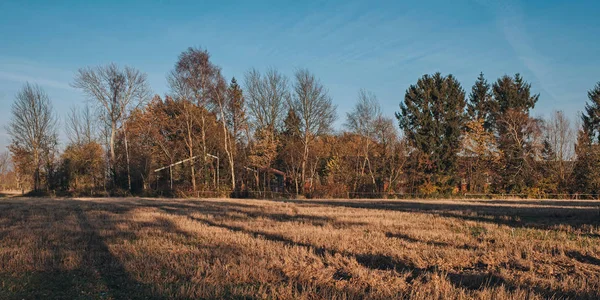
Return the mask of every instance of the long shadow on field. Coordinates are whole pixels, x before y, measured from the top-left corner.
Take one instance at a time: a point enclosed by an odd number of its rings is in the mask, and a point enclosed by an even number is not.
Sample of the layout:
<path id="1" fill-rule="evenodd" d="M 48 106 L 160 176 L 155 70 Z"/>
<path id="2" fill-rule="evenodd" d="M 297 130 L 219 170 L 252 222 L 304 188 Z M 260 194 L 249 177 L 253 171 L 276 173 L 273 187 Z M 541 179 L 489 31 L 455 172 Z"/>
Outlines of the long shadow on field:
<path id="1" fill-rule="evenodd" d="M 151 200 L 140 200 L 139 203 L 144 203 L 144 207 L 151 207 L 168 214 L 186 218 L 190 220 L 210 226 L 248 234 L 255 238 L 259 238 L 284 244 L 290 246 L 301 246 L 308 247 L 317 255 L 335 254 L 335 251 L 313 247 L 309 244 L 296 243 L 280 235 L 257 231 L 246 230 L 245 228 L 219 223 L 213 220 L 247 220 L 251 218 L 262 218 L 278 222 L 305 222 L 316 226 L 323 225 L 329 222 L 335 222 L 335 220 L 325 217 L 299 214 L 291 215 L 280 213 L 269 213 L 257 211 L 259 206 L 239 203 L 212 201 L 208 202 L 200 201 L 180 201 L 161 204 Z M 350 298 L 359 298 L 363 296 L 360 292 L 349 289 L 340 289 L 340 288 L 313 282 L 307 282 L 291 281 L 290 283 L 296 291 L 301 292 L 307 288 L 316 288 L 315 292 L 321 290 L 326 291 L 335 290 L 338 295 L 346 295 Z M 159 227 L 185 237 L 192 244 L 198 245 L 196 235 L 181 229 L 168 218 L 161 217 L 143 226 L 155 226 L 160 223 Z M 243 255 L 244 250 L 230 245 L 220 245 L 212 250 L 214 257 L 210 258 L 220 261 L 227 260 L 227 257 Z M 212 215 L 212 219 L 206 219 L 193 216 L 194 213 Z M 225 288 L 237 287 L 237 283 L 228 283 L 224 282 L 220 284 Z M 283 276 L 281 281 L 289 281 L 288 276 Z M 250 299 L 245 295 L 243 299 Z"/>
<path id="2" fill-rule="evenodd" d="M 102 280 L 108 289 L 108 294 L 116 299 L 129 298 L 143 299 L 158 298 L 150 293 L 148 287 L 132 278 L 118 259 L 112 255 L 108 247 L 96 230 L 89 221 L 84 211 L 83 211 L 79 205 L 75 209 L 76 215 L 81 227 L 83 241 L 86 245 L 84 255 L 84 266 L 90 266 L 97 270 Z"/>
<path id="3" fill-rule="evenodd" d="M 562 207 L 564 208 L 569 207 L 574 208 L 596 208 L 600 207 L 600 200 L 533 200 L 530 199 L 526 200 L 469 200 L 469 202 L 486 205 L 491 205 L 495 204 L 512 206 L 513 205 L 526 204 L 540 206 Z"/>
<path id="4" fill-rule="evenodd" d="M 102 228 L 96 228 L 88 216 L 88 212 L 100 213 L 125 212 L 131 208 L 126 205 L 98 205 L 71 200 L 59 200 L 14 198 L 0 204 L 0 241 L 17 255 L 33 252 L 34 261 L 41 261 L 41 265 L 35 266 L 34 271 L 20 270 L 18 265 L 0 271 L 0 299 L 160 299 L 152 294 L 149 287 L 137 281 L 129 275 L 120 261 L 110 251 L 105 241 L 98 231 L 102 229 L 114 229 L 116 221 L 112 219 L 102 220 Z M 45 259 L 34 258 L 40 256 Z"/>
<path id="5" fill-rule="evenodd" d="M 462 270 L 455 270 L 447 272 L 440 270 L 435 266 L 424 268 L 418 267 L 409 261 L 404 261 L 394 257 L 382 254 L 362 253 L 357 254 L 347 251 L 341 251 L 320 246 L 316 246 L 309 243 L 295 241 L 282 235 L 250 229 L 240 226 L 225 224 L 227 217 L 223 218 L 223 211 L 203 211 L 199 208 L 186 211 L 158 208 L 168 213 L 187 217 L 192 220 L 209 226 L 222 228 L 235 232 L 247 234 L 255 238 L 263 239 L 293 247 L 301 247 L 307 249 L 317 256 L 331 255 L 332 256 L 339 255 L 354 259 L 361 265 L 372 270 L 393 270 L 397 272 L 410 274 L 406 279 L 408 283 L 421 280 L 426 280 L 427 275 L 434 273 L 443 273 L 452 284 L 459 288 L 470 290 L 479 290 L 489 286 L 496 286 L 503 285 L 510 290 L 522 289 L 534 291 L 540 295 L 547 297 L 574 298 L 582 299 L 587 298 L 593 299 L 598 295 L 585 295 L 534 286 L 524 286 L 505 280 L 501 275 L 487 270 L 485 266 L 476 266 Z M 192 216 L 196 212 L 219 217 L 220 222 L 216 222 L 211 219 Z M 236 203 L 228 203 L 232 207 Z M 344 275 L 339 277 L 343 279 Z"/>
<path id="6" fill-rule="evenodd" d="M 384 210 L 417 213 L 426 213 L 445 217 L 517 227 L 527 227 L 541 229 L 554 229 L 561 225 L 569 225 L 575 229 L 584 231 L 586 225 L 600 226 L 600 201 L 596 203 L 599 207 L 589 205 L 576 208 L 559 206 L 557 205 L 552 207 L 536 205 L 529 201 L 508 201 L 511 205 L 495 206 L 491 204 L 487 205 L 482 202 L 464 203 L 437 203 L 424 200 L 418 202 L 414 201 L 399 201 L 395 200 L 369 201 L 323 200 L 285 200 L 299 205 L 316 204 L 335 207 L 343 207 Z M 600 234 L 581 232 L 585 235 L 598 238 Z M 528 206 L 518 205 L 527 204 Z"/>
<path id="7" fill-rule="evenodd" d="M 281 235 L 265 232 L 258 230 L 253 230 L 240 226 L 229 225 L 222 222 L 216 222 L 210 219 L 197 217 L 192 215 L 195 212 L 215 216 L 221 221 L 232 220 L 221 210 L 203 210 L 197 207 L 193 210 L 176 210 L 171 208 L 157 207 L 167 213 L 174 214 L 186 217 L 192 220 L 209 226 L 223 228 L 235 232 L 239 232 L 247 234 L 257 238 L 262 238 L 267 240 L 284 244 L 290 246 L 296 246 L 308 248 L 315 254 L 321 256 L 326 254 L 333 255 L 339 254 L 346 256 L 354 256 L 358 262 L 366 267 L 373 269 L 385 270 L 394 269 L 409 271 L 414 269 L 400 262 L 396 262 L 393 258 L 385 256 L 379 256 L 375 257 L 371 255 L 355 255 L 349 252 L 343 251 L 343 252 L 323 247 L 318 247 L 308 243 L 297 242 Z M 235 203 L 229 203 L 229 205 L 234 207 Z"/>
<path id="8" fill-rule="evenodd" d="M 394 233 L 388 232 L 384 235 L 389 238 L 394 238 L 407 241 L 413 243 L 419 243 L 431 245 L 438 247 L 447 248 L 449 247 L 461 250 L 476 250 L 480 247 L 466 244 L 460 245 L 455 245 L 450 243 L 437 241 L 428 241 L 417 239 L 407 235 L 399 233 Z"/>
<path id="9" fill-rule="evenodd" d="M 319 216 L 302 215 L 296 219 L 287 217 L 277 213 L 272 214 L 266 212 L 248 211 L 257 208 L 252 205 L 233 202 L 217 202 L 191 201 L 181 204 L 154 205 L 154 207 L 170 214 L 185 216 L 193 220 L 209 226 L 218 227 L 286 245 L 306 248 L 318 256 L 329 255 L 340 255 L 354 259 L 361 265 L 372 270 L 394 270 L 398 272 L 411 274 L 406 278 L 408 282 L 415 280 L 427 280 L 426 277 L 434 272 L 444 274 L 451 283 L 457 287 L 469 290 L 479 290 L 486 287 L 503 285 L 509 290 L 519 289 L 532 291 L 545 297 L 558 298 L 596 299 L 600 294 L 577 293 L 554 288 L 520 284 L 506 279 L 497 272 L 488 270 L 487 266 L 477 265 L 459 270 L 443 271 L 434 266 L 421 268 L 408 261 L 382 254 L 370 253 L 354 253 L 347 251 L 341 251 L 294 240 L 279 234 L 275 234 L 245 227 L 227 224 L 228 221 L 238 221 L 246 217 L 259 217 L 281 222 L 290 221 L 309 220 L 313 217 L 317 217 L 318 224 L 324 220 Z M 429 205 L 420 203 L 404 206 L 396 201 L 391 204 L 385 201 L 385 209 L 405 211 L 423 212 L 478 221 L 495 222 L 487 216 L 462 215 L 458 212 L 453 211 L 446 213 L 440 211 L 445 205 Z M 319 205 L 344 206 L 373 209 L 382 209 L 381 205 L 365 203 L 330 201 L 290 201 L 296 203 L 306 205 Z M 504 216 L 507 212 L 502 213 L 486 206 L 478 205 L 455 205 L 449 204 L 451 210 L 467 209 L 472 213 L 478 209 L 482 212 L 493 212 L 498 217 Z M 597 262 L 594 257 L 571 253 L 571 257 L 580 261 L 593 264 Z M 539 218 L 532 209 L 518 208 L 519 218 L 525 218 L 529 215 Z M 430 243 L 405 236 L 390 233 L 386 236 L 404 239 L 410 242 L 417 242 Z M 466 249 L 473 250 L 474 248 L 468 245 L 461 246 L 447 245 L 438 241 L 431 244 L 442 247 L 452 246 L 458 249 Z M 531 219 L 527 219 L 527 224 L 540 227 L 545 226 L 543 220 L 535 219 L 533 224 Z M 525 226 L 521 223 L 498 219 L 508 225 L 515 226 Z M 552 215 L 556 210 L 541 211 L 544 216 Z M 193 213 L 198 213 L 212 216 L 209 218 L 199 217 Z M 231 212 L 241 213 L 243 217 L 229 214 Z"/>
<path id="10" fill-rule="evenodd" d="M 179 215 L 183 212 L 187 213 L 198 212 L 209 214 L 222 218 L 242 220 L 248 220 L 248 218 L 259 219 L 259 218 L 277 222 L 298 222 L 310 224 L 314 226 L 321 226 L 330 225 L 334 227 L 348 227 L 352 226 L 365 225 L 363 222 L 353 222 L 341 221 L 331 217 L 292 213 L 268 212 L 261 210 L 259 205 L 254 205 L 235 202 L 217 201 L 204 202 L 200 201 L 170 202 L 166 204 L 162 204 L 152 200 L 142 199 L 138 202 L 146 207 L 158 208 L 168 213 L 174 213 Z"/>
<path id="11" fill-rule="evenodd" d="M 600 266 L 600 259 L 593 256 L 576 251 L 570 251 L 565 253 L 565 255 L 582 263 Z"/>
<path id="12" fill-rule="evenodd" d="M 141 207 L 153 207 L 167 214 L 183 216 L 197 222 L 289 246 L 305 248 L 319 256 L 330 255 L 339 255 L 354 259 L 364 267 L 375 270 L 394 270 L 408 275 L 407 282 L 425 280 L 431 273 L 444 274 L 454 286 L 470 290 L 479 290 L 487 286 L 503 285 L 511 290 L 518 289 L 531 290 L 545 297 L 570 298 L 596 298 L 599 294 L 579 294 L 537 286 L 527 286 L 508 280 L 498 273 L 487 270 L 486 266 L 476 266 L 459 270 L 440 270 L 434 266 L 423 268 L 401 258 L 375 253 L 356 253 L 313 245 L 307 242 L 299 242 L 283 235 L 266 232 L 245 226 L 237 226 L 226 223 L 247 218 L 263 218 L 280 222 L 304 222 L 315 225 L 337 221 L 333 218 L 312 215 L 261 211 L 258 205 L 223 201 L 172 201 L 132 200 L 84 201 L 67 200 L 44 203 L 40 202 L 11 201 L 11 208 L 0 202 L 0 224 L 25 231 L 32 222 L 64 222 L 63 214 L 54 218 L 34 219 L 33 211 L 38 215 L 63 210 L 75 218 L 80 227 L 81 232 L 75 232 L 84 248 L 80 269 L 69 271 L 61 269 L 59 265 L 48 266 L 49 271 L 31 274 L 27 284 L 41 291 L 30 290 L 33 294 L 0 292 L 0 298 L 60 298 L 67 299 L 81 297 L 87 298 L 144 299 L 158 298 L 148 286 L 136 281 L 126 270 L 122 263 L 110 251 L 107 245 L 112 244 L 112 239 L 127 240 L 135 237 L 135 231 L 117 229 L 117 216 Z M 466 209 L 479 215 L 461 216 L 483 218 L 489 222 L 494 222 L 480 214 L 490 209 L 484 205 L 443 205 L 426 205 L 422 203 L 404 203 L 393 200 L 384 204 L 347 201 L 296 201 L 301 205 L 326 205 L 422 212 L 436 214 L 459 214 L 458 209 Z M 137 224 L 145 228 L 151 227 L 185 237 L 185 243 L 199 243 L 193 234 L 181 229 L 169 219 L 161 216 L 150 222 Z M 598 265 L 598 258 L 586 254 L 572 252 L 565 255 L 581 262 Z M 391 233 L 388 237 L 400 238 L 412 242 L 425 242 L 408 236 Z M 20 279 L 0 272 L 0 284 Z M 60 261 L 62 248 L 52 249 L 53 261 Z M 98 281 L 103 288 L 99 289 L 95 286 L 90 288 L 88 281 Z M 103 294 L 82 295 L 81 290 L 99 292 Z M 528 215 L 529 211 L 519 210 L 521 219 Z M 7 214 L 5 209 L 18 209 L 16 213 Z M 346 275 L 340 274 L 337 280 L 347 280 Z M 502 216 L 510 212 L 496 212 L 496 216 Z M 115 233 L 100 235 L 99 231 Z M 443 206 L 451 206 L 445 213 Z M 535 226 L 544 226 L 539 221 Z M 206 218 L 197 215 L 211 215 Z M 348 223 L 343 226 L 357 225 Z M 1 241 L 3 232 L 0 228 Z"/>

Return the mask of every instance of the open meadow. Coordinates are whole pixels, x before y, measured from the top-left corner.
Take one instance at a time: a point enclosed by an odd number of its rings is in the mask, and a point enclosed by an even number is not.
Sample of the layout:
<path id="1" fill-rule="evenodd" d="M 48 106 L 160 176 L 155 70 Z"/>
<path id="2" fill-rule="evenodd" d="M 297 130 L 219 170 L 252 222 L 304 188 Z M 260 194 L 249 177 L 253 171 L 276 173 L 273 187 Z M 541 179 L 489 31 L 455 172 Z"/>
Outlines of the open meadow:
<path id="1" fill-rule="evenodd" d="M 0 199 L 0 299 L 154 299 L 177 298 L 379 299 L 402 298 L 427 299 L 465 298 L 496 299 L 550 298 L 600 299 L 600 201 L 532 200 L 284 200 L 107 198 L 103 199 L 49 199 L 8 197 Z"/>

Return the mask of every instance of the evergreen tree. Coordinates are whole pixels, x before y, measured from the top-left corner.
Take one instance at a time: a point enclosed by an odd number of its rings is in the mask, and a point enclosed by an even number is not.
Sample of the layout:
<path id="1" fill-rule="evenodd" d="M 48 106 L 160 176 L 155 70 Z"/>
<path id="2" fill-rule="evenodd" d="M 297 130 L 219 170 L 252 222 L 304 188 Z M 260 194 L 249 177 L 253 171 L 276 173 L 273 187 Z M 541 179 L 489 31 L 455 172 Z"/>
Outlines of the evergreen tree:
<path id="1" fill-rule="evenodd" d="M 239 174 L 244 174 L 243 167 L 245 163 L 245 156 L 242 150 L 248 140 L 249 133 L 248 130 L 244 96 L 241 88 L 233 76 L 226 92 L 226 98 L 222 110 L 222 114 L 225 120 L 225 125 L 227 129 L 224 139 L 229 148 L 230 155 L 228 155 L 232 179 L 234 188 L 238 188 L 242 186 L 243 180 L 236 175 Z M 231 137 L 227 136 L 231 133 Z"/>
<path id="2" fill-rule="evenodd" d="M 241 144 L 243 135 L 247 130 L 247 120 L 244 95 L 243 97 L 243 92 L 234 76 L 229 85 L 227 92 L 226 112 L 227 116 L 227 125 L 233 137 L 236 144 Z"/>
<path id="3" fill-rule="evenodd" d="M 497 151 L 496 142 L 494 134 L 495 124 L 492 117 L 497 108 L 493 100 L 490 85 L 481 72 L 471 90 L 467 105 L 467 114 L 468 120 L 464 130 L 462 155 L 460 156 L 461 170 L 461 176 L 467 181 L 470 192 L 486 192 L 488 184 L 493 174 L 493 165 L 497 159 Z"/>
<path id="4" fill-rule="evenodd" d="M 301 125 L 301 121 L 300 119 L 293 109 L 289 109 L 285 120 L 284 121 L 284 129 L 283 136 L 286 138 L 299 138 L 301 134 L 300 129 Z"/>
<path id="5" fill-rule="evenodd" d="M 531 95 L 531 85 L 524 80 L 520 74 L 516 74 L 514 78 L 505 75 L 499 79 L 494 83 L 492 88 L 494 100 L 496 108 L 494 112 L 496 118 L 510 110 L 513 110 L 529 114 L 530 109 L 534 108 L 539 98 L 539 94 Z"/>
<path id="6" fill-rule="evenodd" d="M 531 118 L 529 113 L 539 99 L 539 94 L 532 95 L 530 84 L 524 81 L 520 75 L 516 74 L 514 78 L 505 75 L 495 82 L 492 88 L 493 92 L 494 110 L 491 117 L 494 121 L 497 130 L 498 146 L 499 150 L 502 154 L 500 164 L 497 168 L 501 179 L 497 187 L 507 192 L 514 192 L 519 193 L 524 192 L 527 187 L 534 186 L 531 180 L 535 177 L 533 173 L 535 161 L 540 152 L 541 144 L 541 132 L 538 120 Z"/>
<path id="7" fill-rule="evenodd" d="M 581 116 L 583 124 L 582 129 L 579 131 L 576 148 L 576 154 L 577 158 L 574 169 L 574 175 L 575 187 L 577 192 L 597 194 L 600 193 L 600 82 L 598 82 L 594 88 L 588 92 L 589 101 L 586 105 L 585 110 Z"/>
<path id="8" fill-rule="evenodd" d="M 411 145 L 415 150 L 411 155 L 413 160 L 419 161 L 411 166 L 416 168 L 420 178 L 416 180 L 424 192 L 447 192 L 452 189 L 456 181 L 455 175 L 457 164 L 456 156 L 460 146 L 460 135 L 464 124 L 465 94 L 458 81 L 451 75 L 444 77 L 439 73 L 432 75 L 424 75 L 415 85 L 411 85 L 406 92 L 404 102 L 400 104 L 400 112 L 396 113 L 400 128 L 404 130 L 405 135 Z"/>
<path id="9" fill-rule="evenodd" d="M 557 168 L 558 161 L 557 160 L 557 154 L 552 146 L 550 140 L 546 137 L 543 141 L 541 153 L 541 158 L 537 165 L 537 172 L 538 178 L 536 178 L 537 182 L 536 186 L 540 192 L 545 194 L 550 193 L 558 193 L 560 182 L 561 184 Z"/>
<path id="10" fill-rule="evenodd" d="M 469 97 L 467 105 L 467 114 L 470 121 L 475 121 L 482 119 L 484 123 L 483 125 L 487 132 L 492 131 L 493 126 L 492 115 L 495 109 L 494 104 L 496 103 L 492 101 L 492 96 L 489 84 L 485 78 L 483 73 L 480 74 L 472 88 Z"/>
<path id="11" fill-rule="evenodd" d="M 594 88 L 588 92 L 589 103 L 586 103 L 585 110 L 581 117 L 582 119 L 584 132 L 589 135 L 590 142 L 595 143 L 600 143 L 600 82 L 598 82 Z"/>
<path id="12" fill-rule="evenodd" d="M 303 147 L 301 137 L 301 121 L 300 119 L 293 109 L 289 109 L 286 117 L 284 121 L 284 128 L 280 139 L 281 143 L 279 144 L 277 162 L 277 167 L 286 171 L 288 178 L 294 187 L 294 191 L 297 195 L 300 191 L 300 187 Z"/>
<path id="13" fill-rule="evenodd" d="M 550 162 L 556 161 L 557 157 L 557 155 L 550 142 L 548 138 L 543 139 L 543 146 L 541 154 L 541 158 L 545 161 Z"/>

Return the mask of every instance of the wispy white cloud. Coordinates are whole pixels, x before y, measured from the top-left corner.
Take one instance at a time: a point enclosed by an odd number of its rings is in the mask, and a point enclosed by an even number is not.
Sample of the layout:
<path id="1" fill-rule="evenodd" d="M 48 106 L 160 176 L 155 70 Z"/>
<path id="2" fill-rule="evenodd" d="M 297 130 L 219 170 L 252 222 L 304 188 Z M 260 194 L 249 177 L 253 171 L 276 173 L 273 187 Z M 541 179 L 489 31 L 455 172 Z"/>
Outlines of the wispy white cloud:
<path id="1" fill-rule="evenodd" d="M 447 39 L 438 35 L 427 25 L 419 25 L 419 15 L 413 9 L 407 9 L 399 13 L 395 11 L 384 11 L 371 6 L 362 7 L 361 6 L 345 6 L 337 11 L 335 15 L 323 13 L 314 13 L 300 20 L 289 30 L 285 34 L 296 39 L 287 47 L 296 47 L 308 44 L 313 45 L 310 54 L 302 53 L 305 64 L 319 65 L 333 65 L 340 69 L 357 68 L 364 69 L 387 69 L 426 58 L 439 51 L 440 44 L 447 43 Z M 429 37 L 419 42 L 414 41 L 423 36 Z M 294 53 L 291 49 L 287 49 L 283 52 Z"/>
<path id="2" fill-rule="evenodd" d="M 36 83 L 40 85 L 54 88 L 65 89 L 69 90 L 73 88 L 71 88 L 68 83 L 66 83 L 50 79 L 25 75 L 11 73 L 0 71 L 0 80 L 5 80 L 23 83 L 25 82 Z"/>
<path id="3" fill-rule="evenodd" d="M 481 2 L 496 12 L 497 24 L 504 36 L 507 42 L 513 50 L 519 60 L 531 73 L 535 78 L 539 84 L 541 89 L 555 102 L 560 98 L 554 87 L 557 86 L 555 77 L 553 75 L 555 71 L 549 59 L 540 50 L 536 48 L 523 21 L 524 15 L 518 1 L 503 1 L 498 2 L 484 1 Z"/>
<path id="4" fill-rule="evenodd" d="M 72 72 L 59 69 L 44 65 L 30 60 L 17 57 L 0 57 L 0 80 L 14 82 L 22 83 L 26 82 L 35 83 L 45 87 L 68 90 L 72 90 L 68 83 L 72 76 Z"/>

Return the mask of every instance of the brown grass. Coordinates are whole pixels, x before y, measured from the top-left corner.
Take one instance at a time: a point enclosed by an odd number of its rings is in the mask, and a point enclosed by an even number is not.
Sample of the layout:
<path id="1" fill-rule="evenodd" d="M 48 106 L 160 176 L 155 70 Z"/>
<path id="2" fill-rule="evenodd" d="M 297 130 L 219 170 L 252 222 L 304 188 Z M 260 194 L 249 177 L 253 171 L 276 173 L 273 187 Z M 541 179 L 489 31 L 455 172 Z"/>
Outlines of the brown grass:
<path id="1" fill-rule="evenodd" d="M 5 198 L 0 200 L 0 299 L 17 299 L 242 298 L 316 299 L 395 298 L 433 299 L 462 298 L 498 299 L 549 298 L 600 298 L 600 201 L 468 200 L 421 200 L 401 201 L 379 200 L 308 200 L 286 201 L 233 200 L 125 199 L 45 199 Z"/>

